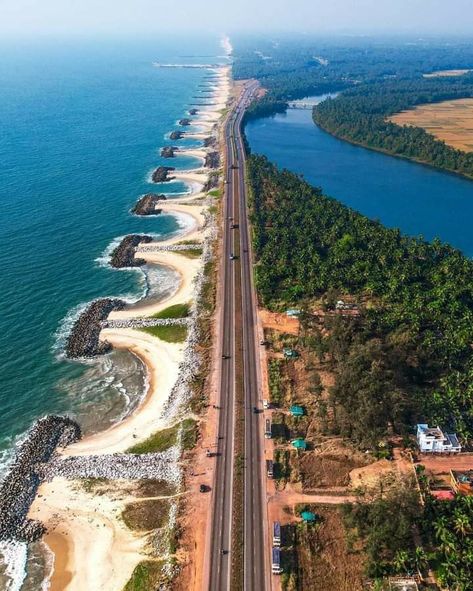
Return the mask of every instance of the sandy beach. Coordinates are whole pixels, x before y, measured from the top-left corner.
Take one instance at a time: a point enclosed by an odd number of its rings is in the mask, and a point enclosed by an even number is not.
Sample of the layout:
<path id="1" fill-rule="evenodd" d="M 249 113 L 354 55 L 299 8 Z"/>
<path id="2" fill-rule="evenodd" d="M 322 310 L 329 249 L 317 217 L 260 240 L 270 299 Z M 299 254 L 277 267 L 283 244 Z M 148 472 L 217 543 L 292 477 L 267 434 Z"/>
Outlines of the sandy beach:
<path id="1" fill-rule="evenodd" d="M 121 498 L 121 495 L 95 494 L 88 492 L 77 482 L 56 478 L 51 482 L 43 483 L 30 511 L 30 517 L 41 520 L 49 530 L 44 540 L 55 556 L 54 567 L 50 583 L 50 591 L 122 591 L 137 564 L 147 558 L 146 534 L 137 534 L 126 527 L 120 516 L 125 504 L 135 498 Z M 68 456 L 107 454 L 126 451 L 132 446 L 169 425 L 163 411 L 179 375 L 179 365 L 183 361 L 185 344 L 165 342 L 143 331 L 129 328 L 108 328 L 101 331 L 100 338 L 112 344 L 114 348 L 127 350 L 140 358 L 147 368 L 147 389 L 140 404 L 133 413 L 109 429 L 89 436 L 65 449 L 64 454 Z M 136 255 L 152 264 L 168 266 L 176 270 L 181 278 L 173 294 L 158 302 L 143 303 L 128 310 L 114 311 L 109 316 L 110 320 L 150 316 L 173 304 L 191 302 L 195 296 L 194 280 L 202 265 L 201 258 L 189 258 L 176 251 L 142 250 L 138 248 Z M 160 242 L 160 246 L 169 246 L 184 240 L 202 242 L 205 236 L 205 205 L 191 203 L 205 196 L 201 190 L 209 175 L 209 169 L 201 169 L 172 173 L 175 177 L 192 187 L 192 194 L 175 198 L 159 204 L 159 208 L 168 213 L 189 216 L 195 221 L 170 239 Z M 197 117 L 194 124 L 211 128 L 221 116 L 220 110 L 226 106 L 229 89 L 229 66 L 221 69 L 214 100 L 218 104 L 201 111 L 205 121 Z M 195 155 L 204 159 L 207 151 L 204 147 L 181 151 L 184 155 Z M 210 137 L 207 132 L 185 135 L 203 139 Z"/>

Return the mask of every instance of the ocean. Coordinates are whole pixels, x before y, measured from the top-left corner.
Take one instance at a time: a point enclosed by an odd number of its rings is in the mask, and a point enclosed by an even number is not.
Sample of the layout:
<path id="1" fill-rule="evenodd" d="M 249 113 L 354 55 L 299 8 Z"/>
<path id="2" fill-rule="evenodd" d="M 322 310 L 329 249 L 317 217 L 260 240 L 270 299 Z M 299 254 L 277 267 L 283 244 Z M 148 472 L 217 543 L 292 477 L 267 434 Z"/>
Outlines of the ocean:
<path id="1" fill-rule="evenodd" d="M 153 67 L 153 62 L 192 63 L 215 63 L 222 52 L 219 37 L 159 37 L 155 39 L 131 40 L 105 40 L 89 39 L 0 42 L 1 55 L 0 66 L 0 342 L 1 376 L 0 399 L 0 475 L 11 458 L 14 445 L 36 419 L 48 413 L 66 413 L 78 419 L 86 433 L 104 429 L 130 412 L 139 402 L 145 390 L 145 371 L 140 361 L 126 352 L 117 352 L 87 364 L 64 360 L 64 342 L 71 324 L 86 304 L 99 297 L 110 296 L 136 301 L 143 297 L 160 298 L 174 288 L 178 277 L 173 271 L 158 266 L 139 270 L 111 270 L 106 258 L 119 237 L 131 233 L 146 233 L 165 238 L 183 229 L 190 221 L 185 217 L 161 216 L 141 219 L 129 213 L 140 195 L 157 189 L 149 181 L 149 172 L 162 163 L 184 169 L 200 166 L 200 161 L 181 157 L 171 162 L 160 157 L 159 148 L 170 141 L 165 137 L 186 114 L 207 71 L 203 69 L 166 69 Z M 21 575 L 9 576 L 0 564 L 0 589 L 21 590 Z M 23 589 L 38 588 L 37 573 L 41 554 L 39 560 L 30 561 L 30 579 L 23 583 Z M 180 182 L 166 185 L 166 191 L 177 195 L 189 189 Z M 200 145 L 198 141 L 181 140 L 180 146 Z"/>

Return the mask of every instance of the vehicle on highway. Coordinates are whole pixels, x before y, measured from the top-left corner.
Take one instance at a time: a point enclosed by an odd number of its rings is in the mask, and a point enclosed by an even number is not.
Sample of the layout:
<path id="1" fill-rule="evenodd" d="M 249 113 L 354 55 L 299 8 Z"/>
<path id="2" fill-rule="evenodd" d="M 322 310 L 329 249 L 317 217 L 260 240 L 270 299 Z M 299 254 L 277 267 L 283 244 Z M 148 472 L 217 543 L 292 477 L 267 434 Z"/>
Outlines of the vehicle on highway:
<path id="1" fill-rule="evenodd" d="M 265 420 L 265 432 L 264 434 L 265 438 L 270 439 L 272 438 L 272 428 L 271 421 L 269 418 Z"/>
<path id="2" fill-rule="evenodd" d="M 234 223 L 232 224 L 231 225 L 231 229 L 234 229 L 239 228 L 239 224 L 238 223 Z"/>
<path id="3" fill-rule="evenodd" d="M 222 359 L 229 359 L 230 357 L 230 355 L 226 354 L 222 354 Z"/>
<path id="4" fill-rule="evenodd" d="M 254 414 L 258 414 L 259 410 L 255 405 L 253 408 L 253 412 Z"/>
<path id="5" fill-rule="evenodd" d="M 280 522 L 276 521 L 274 522 L 273 523 L 273 546 L 278 547 L 282 546 L 281 545 L 281 527 Z"/>
<path id="6" fill-rule="evenodd" d="M 273 547 L 272 550 L 272 573 L 277 575 L 282 574 L 283 570 L 281 566 L 280 552 L 280 548 L 278 547 Z"/>
<path id="7" fill-rule="evenodd" d="M 229 260 L 237 260 L 239 257 L 237 255 L 233 254 L 231 254 L 229 258 L 231 259 Z"/>

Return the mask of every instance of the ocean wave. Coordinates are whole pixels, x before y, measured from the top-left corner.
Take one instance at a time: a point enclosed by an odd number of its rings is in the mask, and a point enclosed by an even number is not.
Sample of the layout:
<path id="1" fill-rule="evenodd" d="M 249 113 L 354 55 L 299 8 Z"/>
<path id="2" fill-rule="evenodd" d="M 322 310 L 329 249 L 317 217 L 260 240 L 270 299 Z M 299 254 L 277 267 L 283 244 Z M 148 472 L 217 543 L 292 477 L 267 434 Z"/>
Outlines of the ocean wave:
<path id="1" fill-rule="evenodd" d="M 100 268 L 105 268 L 116 271 L 131 270 L 137 270 L 137 267 L 130 267 L 114 268 L 110 266 L 110 262 L 111 256 L 113 252 L 127 235 L 123 235 L 114 238 L 110 243 L 98 257 L 96 257 L 95 262 Z M 138 233 L 134 232 L 135 235 L 150 236 L 157 241 L 162 239 L 163 235 L 160 233 Z"/>
<path id="2" fill-rule="evenodd" d="M 4 542 L 0 542 L 0 565 L 7 579 L 5 591 L 21 591 L 22 586 L 26 576 L 26 567 L 28 552 L 26 543 L 14 541 L 8 541 Z"/>

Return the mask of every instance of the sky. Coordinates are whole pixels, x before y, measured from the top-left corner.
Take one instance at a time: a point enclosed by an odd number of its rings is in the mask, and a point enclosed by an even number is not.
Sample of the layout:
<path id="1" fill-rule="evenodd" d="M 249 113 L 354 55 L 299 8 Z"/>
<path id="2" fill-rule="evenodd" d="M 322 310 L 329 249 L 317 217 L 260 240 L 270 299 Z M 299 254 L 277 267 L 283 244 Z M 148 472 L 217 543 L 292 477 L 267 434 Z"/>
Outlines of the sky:
<path id="1" fill-rule="evenodd" d="M 270 31 L 338 32 L 360 34 L 371 34 L 376 32 L 473 34 L 473 0 L 0 0 L 0 37 L 9 36 L 99 34 L 121 35 L 126 34 L 156 34 L 182 30 L 221 32 L 254 31 L 263 33 Z"/>

